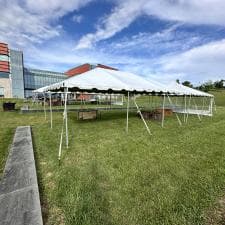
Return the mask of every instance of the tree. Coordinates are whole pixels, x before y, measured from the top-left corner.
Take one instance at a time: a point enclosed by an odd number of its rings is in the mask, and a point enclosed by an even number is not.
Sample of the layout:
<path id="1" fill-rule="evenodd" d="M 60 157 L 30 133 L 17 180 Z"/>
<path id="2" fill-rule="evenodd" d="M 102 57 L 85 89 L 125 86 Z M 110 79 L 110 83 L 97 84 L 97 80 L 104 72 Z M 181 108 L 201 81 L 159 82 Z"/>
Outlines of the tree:
<path id="1" fill-rule="evenodd" d="M 203 91 L 207 92 L 213 89 L 214 87 L 214 83 L 212 81 L 208 81 L 204 83 L 200 86 L 197 88 Z"/>
<path id="2" fill-rule="evenodd" d="M 179 79 L 176 79 L 176 83 L 180 84 L 180 83 Z"/>
<path id="3" fill-rule="evenodd" d="M 222 80 L 214 82 L 214 84 L 215 88 L 219 89 L 223 88 L 224 80 Z"/>
<path id="4" fill-rule="evenodd" d="M 184 86 L 191 87 L 192 89 L 193 86 L 190 81 L 185 81 L 182 83 Z"/>

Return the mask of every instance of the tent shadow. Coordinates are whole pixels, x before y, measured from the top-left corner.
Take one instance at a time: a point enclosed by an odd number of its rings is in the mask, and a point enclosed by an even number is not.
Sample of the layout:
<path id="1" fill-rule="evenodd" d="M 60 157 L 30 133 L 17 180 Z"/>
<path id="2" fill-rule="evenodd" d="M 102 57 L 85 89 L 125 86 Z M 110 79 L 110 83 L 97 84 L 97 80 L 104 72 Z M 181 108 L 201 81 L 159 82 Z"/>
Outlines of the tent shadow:
<path id="1" fill-rule="evenodd" d="M 92 122 L 93 123 L 112 120 L 121 119 L 127 120 L 126 119 L 126 111 L 100 111 L 98 115 L 97 119 L 91 120 L 78 120 L 77 118 L 77 114 L 73 113 L 68 113 L 69 119 L 73 121 L 73 122 L 80 123 L 88 123 Z M 136 117 L 137 115 L 136 111 L 133 111 L 129 112 L 129 118 Z"/>

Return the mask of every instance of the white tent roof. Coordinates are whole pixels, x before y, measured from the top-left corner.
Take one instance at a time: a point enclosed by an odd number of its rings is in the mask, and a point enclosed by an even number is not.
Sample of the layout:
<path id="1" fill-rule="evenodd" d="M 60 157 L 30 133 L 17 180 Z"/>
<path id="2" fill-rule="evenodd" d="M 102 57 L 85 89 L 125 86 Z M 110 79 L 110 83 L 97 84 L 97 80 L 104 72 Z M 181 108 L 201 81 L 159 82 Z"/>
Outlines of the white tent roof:
<path id="1" fill-rule="evenodd" d="M 189 95 L 198 96 L 213 97 L 213 95 L 197 90 L 183 85 L 176 82 L 171 82 L 173 83 L 168 84 L 167 89 L 168 87 L 168 91 L 172 93 L 174 92 L 181 95 Z"/>
<path id="2" fill-rule="evenodd" d="M 96 68 L 89 71 L 69 78 L 61 82 L 50 85 L 36 90 L 36 92 L 42 92 L 53 91 L 58 90 L 64 88 L 73 89 L 96 92 L 107 91 L 122 92 L 126 91 L 133 92 L 145 92 L 150 93 L 154 92 L 159 93 L 168 93 L 182 95 L 188 95 L 203 96 L 212 97 L 212 95 L 189 88 L 179 84 L 175 83 L 168 85 L 164 85 L 155 81 L 148 80 L 142 77 L 132 73 L 120 71 L 106 69 L 100 68 Z"/>
<path id="3" fill-rule="evenodd" d="M 49 86 L 44 86 L 46 87 L 42 87 L 38 89 L 31 91 L 34 93 L 41 93 L 45 92 L 48 87 Z"/>

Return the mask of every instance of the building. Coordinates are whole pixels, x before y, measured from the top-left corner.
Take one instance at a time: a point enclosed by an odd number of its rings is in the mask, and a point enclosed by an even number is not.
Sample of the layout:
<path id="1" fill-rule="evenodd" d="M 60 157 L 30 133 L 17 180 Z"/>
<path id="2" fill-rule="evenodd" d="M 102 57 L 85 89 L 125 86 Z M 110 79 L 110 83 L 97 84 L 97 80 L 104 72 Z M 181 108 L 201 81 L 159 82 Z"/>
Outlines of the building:
<path id="1" fill-rule="evenodd" d="M 0 96 L 3 97 L 11 97 L 11 80 L 10 69 L 10 65 L 9 58 L 10 60 L 9 53 L 8 45 L 3 43 L 0 43 Z"/>
<path id="2" fill-rule="evenodd" d="M 87 63 L 77 67 L 72 68 L 64 73 L 35 69 L 24 67 L 23 56 L 23 52 L 21 51 L 9 49 L 7 44 L 3 43 L 0 43 L 0 97 L 9 98 L 28 98 L 32 96 L 32 91 L 41 87 L 65 80 L 69 77 L 83 73 L 95 68 L 98 67 L 115 70 L 117 69 L 107 66 L 100 64 L 95 64 L 95 65 Z"/>
<path id="3" fill-rule="evenodd" d="M 69 77 L 84 73 L 97 67 L 108 69 L 114 70 L 118 70 L 115 68 L 100 64 L 91 64 L 87 63 L 82 65 L 81 65 L 73 68 L 65 72 L 65 75 L 66 73 Z"/>
<path id="4" fill-rule="evenodd" d="M 68 76 L 63 73 L 55 72 L 43 70 L 34 69 L 24 68 L 24 93 L 26 98 L 31 97 L 32 95 L 32 91 L 39 88 L 52 84 L 58 82 L 65 80 L 67 77 Z"/>
<path id="5" fill-rule="evenodd" d="M 67 75 L 63 73 L 49 71 L 33 69 L 28 68 L 24 67 L 23 56 L 23 52 L 21 51 L 9 49 L 7 44 L 3 43 L 0 43 L 0 96 L 7 98 L 26 98 L 32 96 L 32 90 L 51 84 L 61 81 L 67 78 Z"/>

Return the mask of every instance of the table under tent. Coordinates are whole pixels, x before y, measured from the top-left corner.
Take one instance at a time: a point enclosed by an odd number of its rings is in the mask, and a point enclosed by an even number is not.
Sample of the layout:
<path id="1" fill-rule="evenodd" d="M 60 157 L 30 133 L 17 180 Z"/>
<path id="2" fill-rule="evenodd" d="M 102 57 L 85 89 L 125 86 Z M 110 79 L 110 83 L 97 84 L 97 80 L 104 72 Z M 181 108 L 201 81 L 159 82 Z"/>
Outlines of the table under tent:
<path id="1" fill-rule="evenodd" d="M 69 78 L 63 81 L 35 90 L 39 93 L 42 92 L 44 96 L 46 95 L 50 95 L 50 100 L 53 93 L 61 93 L 64 103 L 64 109 L 62 127 L 60 138 L 59 151 L 58 159 L 61 158 L 63 134 L 65 129 L 66 143 L 67 148 L 69 143 L 68 136 L 68 124 L 67 117 L 68 119 L 67 106 L 68 94 L 77 92 L 82 93 L 94 93 L 121 94 L 126 96 L 127 105 L 126 106 L 127 113 L 126 114 L 126 132 L 128 132 L 129 124 L 129 117 L 130 103 L 133 102 L 139 115 L 143 122 L 149 135 L 153 135 L 147 123 L 137 102 L 137 98 L 143 95 L 147 95 L 151 97 L 156 96 L 162 100 L 160 106 L 162 115 L 161 118 L 161 126 L 164 127 L 165 109 L 168 108 L 172 109 L 176 116 L 177 120 L 180 125 L 187 122 L 188 116 L 190 114 L 196 114 L 200 120 L 202 115 L 212 116 L 213 112 L 213 108 L 214 96 L 194 89 L 183 86 L 183 85 L 174 83 L 169 85 L 164 85 L 161 83 L 154 81 L 148 80 L 138 75 L 131 73 L 100 68 L 96 68 L 89 71 Z M 201 106 L 198 105 L 196 100 L 201 98 L 204 100 Z M 184 116 L 184 120 L 183 123 L 179 115 L 181 112 Z M 51 128 L 52 126 L 52 111 L 51 114 Z M 206 109 L 206 103 L 208 104 Z"/>

